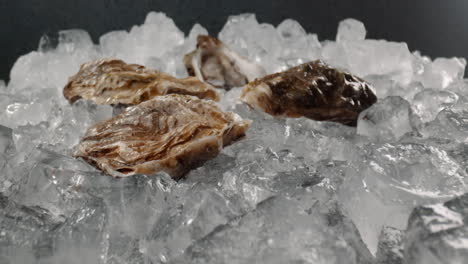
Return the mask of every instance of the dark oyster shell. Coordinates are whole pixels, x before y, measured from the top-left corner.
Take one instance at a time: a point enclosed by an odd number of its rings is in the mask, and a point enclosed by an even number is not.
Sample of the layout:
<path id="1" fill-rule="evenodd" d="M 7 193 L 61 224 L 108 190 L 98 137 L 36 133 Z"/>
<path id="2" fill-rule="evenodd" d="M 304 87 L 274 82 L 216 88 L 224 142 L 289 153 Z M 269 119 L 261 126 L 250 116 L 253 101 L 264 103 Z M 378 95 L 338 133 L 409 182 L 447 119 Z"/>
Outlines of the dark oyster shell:
<path id="1" fill-rule="evenodd" d="M 370 85 L 363 80 L 353 75 L 331 67 L 319 60 L 317 60 L 291 68 L 283 72 L 272 74 L 256 80 L 246 85 L 241 96 L 242 100 L 254 108 L 259 108 L 273 116 L 296 117 L 304 116 L 311 119 L 317 120 L 338 122 L 343 124 L 355 126 L 360 112 L 369 107 L 378 100 L 373 89 Z"/>
<path id="2" fill-rule="evenodd" d="M 178 79 L 155 70 L 148 69 L 143 66 L 135 64 L 129 64 L 117 59 L 102 59 L 83 64 L 77 74 L 69 78 L 68 82 L 64 89 L 63 93 L 66 99 L 71 103 L 81 98 L 93 101 L 98 104 L 127 105 L 134 105 L 150 99 L 154 97 L 173 93 L 178 94 L 191 95 L 206 99 L 219 100 L 219 96 L 215 89 L 210 85 L 200 81 L 196 78 L 191 77 L 183 79 Z"/>
<path id="3" fill-rule="evenodd" d="M 197 39 L 197 46 L 196 50 L 184 56 L 184 61 L 189 75 L 198 77 L 201 81 L 205 81 L 217 87 L 223 88 L 228 90 L 233 87 L 240 87 L 253 80 L 266 74 L 265 70 L 259 65 L 239 55 L 231 50 L 218 39 L 207 35 L 199 35 Z"/>
<path id="4" fill-rule="evenodd" d="M 170 174 L 173 178 L 178 179 L 185 175 L 188 171 L 201 165 L 207 160 L 214 158 L 224 146 L 228 145 L 243 137 L 250 124 L 250 120 L 242 120 L 236 113 L 221 111 L 214 102 L 184 95 L 159 96 L 135 106 L 130 107 L 111 119 L 98 123 L 89 129 L 79 145 L 75 157 L 81 157 L 106 173 L 115 177 L 125 177 L 136 174 L 154 174 L 160 171 L 164 171 Z"/>

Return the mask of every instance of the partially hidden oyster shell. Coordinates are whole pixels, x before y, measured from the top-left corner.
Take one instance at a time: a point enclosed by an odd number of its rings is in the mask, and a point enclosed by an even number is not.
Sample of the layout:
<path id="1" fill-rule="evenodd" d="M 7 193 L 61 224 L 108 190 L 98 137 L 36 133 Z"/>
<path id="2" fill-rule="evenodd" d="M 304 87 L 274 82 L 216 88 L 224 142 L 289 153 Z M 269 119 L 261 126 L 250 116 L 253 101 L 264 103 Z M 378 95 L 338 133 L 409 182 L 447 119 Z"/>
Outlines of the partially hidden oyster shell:
<path id="1" fill-rule="evenodd" d="M 266 74 L 265 70 L 259 65 L 236 53 L 230 49 L 217 38 L 205 35 L 199 35 L 197 38 L 197 45 L 196 50 L 184 56 L 184 61 L 188 74 L 196 77 L 215 86 L 228 90 L 234 87 L 240 87 L 253 80 Z"/>
<path id="2" fill-rule="evenodd" d="M 215 89 L 210 85 L 192 77 L 181 79 L 176 78 L 156 70 L 148 69 L 141 65 L 133 64 L 128 64 L 121 60 L 117 59 L 102 59 L 83 64 L 80 68 L 79 72 L 70 78 L 64 89 L 63 93 L 66 99 L 71 103 L 81 98 L 94 101 L 96 104 L 125 105 L 135 105 L 154 97 L 169 94 L 176 94 L 191 95 L 206 99 L 219 101 L 219 95 Z"/>
<path id="3" fill-rule="evenodd" d="M 299 117 L 303 116 L 312 119 L 322 121 L 332 121 L 352 126 L 356 125 L 359 113 L 369 107 L 377 101 L 377 97 L 373 88 L 363 80 L 349 73 L 338 70 L 318 60 L 293 67 L 285 71 L 269 75 L 251 82 L 245 86 L 240 99 L 254 108 L 258 108 L 273 116 L 284 117 Z"/>
<path id="4" fill-rule="evenodd" d="M 168 173 L 175 179 L 179 179 L 192 169 L 202 165 L 206 161 L 217 156 L 222 148 L 242 138 L 250 125 L 251 121 L 242 119 L 235 113 L 222 111 L 214 102 L 184 95 L 159 96 L 135 106 L 130 107 L 111 119 L 100 122 L 89 129 L 78 146 L 75 157 L 80 157 L 113 177 L 125 177 L 137 174 L 154 174 L 161 171 Z"/>

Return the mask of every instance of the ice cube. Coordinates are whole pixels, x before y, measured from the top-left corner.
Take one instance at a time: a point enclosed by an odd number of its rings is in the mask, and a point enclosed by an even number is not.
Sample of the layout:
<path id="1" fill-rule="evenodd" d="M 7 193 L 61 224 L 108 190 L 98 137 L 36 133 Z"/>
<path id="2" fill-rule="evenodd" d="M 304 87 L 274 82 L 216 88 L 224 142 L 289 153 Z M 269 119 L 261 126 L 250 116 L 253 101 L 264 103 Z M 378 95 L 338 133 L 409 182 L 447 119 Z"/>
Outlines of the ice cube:
<path id="1" fill-rule="evenodd" d="M 13 150 L 15 146 L 14 145 L 12 135 L 12 129 L 4 126 L 0 125 L 0 155 L 6 155 Z"/>
<path id="2" fill-rule="evenodd" d="M 207 236 L 195 242 L 182 257 L 170 263 L 216 263 L 225 262 L 236 263 L 257 262 L 280 263 L 358 263 L 359 255 L 346 241 L 339 237 L 334 229 L 328 226 L 326 218 L 315 210 L 313 206 L 306 211 L 298 202 L 279 197 L 273 197 L 259 204 L 255 210 L 243 216 L 217 228 Z"/>
<path id="3" fill-rule="evenodd" d="M 424 124 L 419 130 L 422 135 L 427 138 L 433 138 L 448 139 L 457 142 L 465 142 L 467 138 L 468 124 L 468 113 L 466 110 L 462 110 L 444 109 L 438 113 L 437 117 L 431 122 Z"/>
<path id="4" fill-rule="evenodd" d="M 394 96 L 386 97 L 386 98 L 360 113 L 357 128 L 357 134 L 369 137 L 371 140 L 378 141 L 392 141 L 400 139 L 403 135 L 412 131 L 413 130 L 411 122 L 411 112 L 410 105 L 407 101 L 400 97 Z"/>
<path id="5" fill-rule="evenodd" d="M 258 63 L 269 73 L 275 72 L 280 69 L 280 64 L 277 59 L 282 49 L 280 36 L 276 29 L 271 24 L 259 24 L 254 14 L 243 14 L 238 16 L 231 16 L 218 35 L 219 39 L 236 52 Z"/>
<path id="6" fill-rule="evenodd" d="M 382 99 L 388 96 L 399 96 L 408 101 L 411 102 L 417 93 L 424 89 L 421 83 L 417 82 L 412 82 L 406 85 L 403 85 L 391 79 L 393 77 L 386 75 L 369 75 L 364 78 L 373 86 L 376 92 L 377 97 Z"/>
<path id="7" fill-rule="evenodd" d="M 417 264 L 428 263 L 432 263 L 436 264 L 441 263 L 453 264 L 458 263 L 464 263 L 468 257 L 468 227 L 465 222 L 468 216 L 468 194 L 463 195 L 444 203 L 420 206 L 413 210 L 408 223 L 408 227 L 405 244 L 405 257 L 406 263 L 413 263 Z"/>
<path id="8" fill-rule="evenodd" d="M 20 57 L 13 66 L 10 76 L 10 81 L 8 85 L 8 90 L 17 92 L 23 90 L 32 93 L 45 89 L 56 88 L 56 98 L 62 101 L 61 93 L 69 77 L 77 72 L 81 64 L 99 57 L 95 49 L 82 49 L 81 43 L 65 44 L 62 49 L 53 50 L 45 53 L 34 51 Z"/>
<path id="9" fill-rule="evenodd" d="M 106 252 L 103 250 L 108 242 L 105 232 L 108 214 L 107 209 L 104 203 L 101 199 L 91 197 L 87 197 L 86 202 L 74 212 L 71 216 L 67 217 L 67 221 L 54 230 L 49 234 L 51 241 L 49 252 L 51 253 L 41 258 L 47 263 L 62 263 L 72 261 L 77 261 L 72 263 L 81 263 L 82 260 L 88 263 L 99 263 L 98 260 L 106 261 Z"/>
<path id="10" fill-rule="evenodd" d="M 355 20 L 357 19 L 347 18 L 349 19 L 342 20 L 339 24 L 336 39 L 337 42 L 352 41 L 360 41 L 365 39 L 366 34 L 366 30 L 364 25 L 361 21 Z"/>
<path id="11" fill-rule="evenodd" d="M 463 58 L 436 58 L 432 63 L 427 65 L 422 76 L 422 82 L 424 86 L 428 88 L 441 89 L 445 89 L 452 83 L 463 78 L 465 70 L 466 64 L 466 60 Z"/>
<path id="12" fill-rule="evenodd" d="M 178 199 L 174 196 L 169 197 L 172 206 L 163 211 L 161 216 L 150 230 L 146 231 L 145 239 L 141 241 L 141 248 L 143 253 L 155 262 L 159 261 L 170 260 L 182 254 L 193 242 L 206 236 L 218 226 L 225 224 L 231 219 L 241 214 L 241 209 L 235 200 L 230 199 L 213 187 L 208 185 L 199 184 L 192 187 L 186 186 L 179 186 L 178 188 L 184 196 Z"/>
<path id="13" fill-rule="evenodd" d="M 63 223 L 63 219 L 58 219 L 51 216 L 47 210 L 39 207 L 29 207 L 19 204 L 0 193 L 0 260 L 4 263 L 32 263 L 48 249 L 42 246 L 48 241 L 47 236 L 53 229 Z"/>
<path id="14" fill-rule="evenodd" d="M 101 52 L 107 57 L 115 57 L 122 56 L 123 49 L 125 49 L 125 41 L 127 40 L 128 36 L 128 32 L 127 32 L 123 30 L 120 30 L 116 31 L 112 31 L 105 34 L 101 36 L 99 40 L 100 48 Z"/>
<path id="15" fill-rule="evenodd" d="M 310 60 L 317 59 L 319 55 L 318 50 L 321 46 L 318 40 L 316 35 L 308 35 L 305 30 L 297 21 L 290 19 L 286 19 L 278 25 L 277 30 L 281 40 L 282 49 L 280 55 L 281 59 L 290 62 L 296 59 L 297 65 Z M 296 66 L 291 64 L 287 66 Z"/>
<path id="16" fill-rule="evenodd" d="M 383 143 L 381 144 L 369 144 L 363 147 L 368 150 L 360 157 L 361 161 L 355 163 L 348 167 L 344 181 L 339 190 L 339 197 L 345 209 L 355 224 L 371 252 L 375 253 L 377 248 L 377 239 L 382 227 L 387 226 L 405 230 L 409 214 L 414 205 L 429 203 L 435 201 L 442 201 L 463 193 L 468 190 L 466 172 L 447 152 L 440 148 L 413 143 L 401 143 L 395 144 Z"/>
<path id="17" fill-rule="evenodd" d="M 93 42 L 90 36 L 86 31 L 79 29 L 73 29 L 67 30 L 59 31 L 58 36 L 59 34 L 59 42 L 57 47 L 58 51 L 62 51 L 70 53 L 77 51 L 85 50 L 93 48 Z"/>
<path id="18" fill-rule="evenodd" d="M 376 258 L 377 264 L 404 264 L 403 253 L 404 248 L 403 241 L 405 236 L 404 231 L 395 228 L 389 227 L 383 227 L 379 237 L 378 249 L 376 254 Z"/>
<path id="19" fill-rule="evenodd" d="M 457 103 L 459 96 L 455 93 L 448 91 L 439 91 L 432 89 L 425 89 L 415 95 L 413 102 L 412 108 L 415 114 L 419 116 L 420 121 L 424 123 L 429 122 L 435 119 L 437 115 L 440 111 L 453 105 Z"/>
<path id="20" fill-rule="evenodd" d="M 151 58 L 161 59 L 167 53 L 178 47 L 184 43 L 184 34 L 177 27 L 172 19 L 167 17 L 164 13 L 156 12 L 149 12 L 146 18 L 144 24 L 137 26 L 133 26 L 129 32 L 123 31 L 115 31 L 107 33 L 100 38 L 100 44 L 104 55 L 108 57 L 116 57 L 130 63 L 135 63 L 149 66 L 155 64 L 147 61 Z M 166 65 L 157 66 L 165 69 Z"/>

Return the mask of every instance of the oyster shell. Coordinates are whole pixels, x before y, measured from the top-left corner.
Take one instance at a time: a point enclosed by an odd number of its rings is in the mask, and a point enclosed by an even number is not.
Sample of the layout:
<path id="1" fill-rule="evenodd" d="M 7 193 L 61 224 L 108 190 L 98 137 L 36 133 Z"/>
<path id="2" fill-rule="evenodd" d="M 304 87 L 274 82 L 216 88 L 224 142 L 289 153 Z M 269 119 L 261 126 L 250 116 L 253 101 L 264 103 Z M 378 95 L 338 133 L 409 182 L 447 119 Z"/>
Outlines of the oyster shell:
<path id="1" fill-rule="evenodd" d="M 79 72 L 70 78 L 64 89 L 63 93 L 66 99 L 71 103 L 81 98 L 93 101 L 98 104 L 127 105 L 134 105 L 150 99 L 154 97 L 173 93 L 178 94 L 191 95 L 206 99 L 219 100 L 219 96 L 215 89 L 210 85 L 200 81 L 196 78 L 190 77 L 183 79 L 178 79 L 163 73 L 135 64 L 128 64 L 121 60 L 117 59 L 102 59 L 83 64 L 80 68 Z"/>
<path id="2" fill-rule="evenodd" d="M 179 179 L 192 169 L 217 156 L 221 149 L 243 137 L 250 124 L 250 120 L 242 120 L 237 114 L 230 112 L 223 112 L 214 102 L 184 95 L 159 96 L 135 106 L 130 107 L 111 119 L 100 122 L 89 129 L 78 146 L 75 157 L 81 157 L 106 173 L 115 177 L 125 177 L 137 174 L 153 174 L 163 170 L 168 173 L 175 179 Z"/>
<path id="3" fill-rule="evenodd" d="M 199 35 L 197 38 L 197 45 L 196 50 L 184 56 L 184 61 L 188 74 L 196 77 L 202 81 L 205 81 L 217 87 L 223 88 L 228 90 L 233 87 L 240 87 L 253 80 L 266 74 L 265 70 L 259 65 L 239 55 L 230 49 L 218 39 L 207 35 Z"/>
<path id="4" fill-rule="evenodd" d="M 261 109 L 266 112 L 274 116 L 293 117 L 299 117 L 303 116 L 311 119 L 325 121 L 333 121 L 348 125 L 355 126 L 359 113 L 369 107 L 378 100 L 373 89 L 370 85 L 363 80 L 351 74 L 331 67 L 319 60 L 308 62 L 282 72 L 269 75 L 251 82 L 245 86 L 241 96 L 242 100 L 252 107 Z"/>

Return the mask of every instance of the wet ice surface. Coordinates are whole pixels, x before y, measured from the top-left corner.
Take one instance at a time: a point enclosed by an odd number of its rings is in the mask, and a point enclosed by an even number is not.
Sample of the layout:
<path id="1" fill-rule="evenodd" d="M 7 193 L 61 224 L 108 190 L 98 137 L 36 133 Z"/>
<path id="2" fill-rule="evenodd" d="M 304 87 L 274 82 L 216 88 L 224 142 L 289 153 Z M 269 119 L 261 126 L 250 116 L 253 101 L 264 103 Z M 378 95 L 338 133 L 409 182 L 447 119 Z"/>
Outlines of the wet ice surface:
<path id="1" fill-rule="evenodd" d="M 164 174 L 149 176 L 142 175 L 119 180 L 104 175 L 84 162 L 70 157 L 73 149 L 89 125 L 112 116 L 113 110 L 110 106 L 98 106 L 82 100 L 70 106 L 61 93 L 67 78 L 77 72 L 81 63 L 104 57 L 115 56 L 129 63 L 139 63 L 178 77 L 186 76 L 182 56 L 194 48 L 197 35 L 208 33 L 202 26 L 196 24 L 188 36 L 184 36 L 171 19 L 160 13 L 149 13 L 143 25 L 134 26 L 130 31 L 107 32 L 95 45 L 86 32 L 79 30 L 61 31 L 57 47 L 49 38 L 43 38 L 38 50 L 20 57 L 13 67 L 9 84 L 0 83 L 0 263 L 373 263 L 403 256 L 417 263 L 455 263 L 467 255 L 467 199 L 457 200 L 452 207 L 439 204 L 467 192 L 468 117 L 467 106 L 468 84 L 463 78 L 465 59 L 432 59 L 415 52 L 409 52 L 407 44 L 367 39 L 364 26 L 356 20 L 346 20 L 340 23 L 336 41 L 319 42 L 316 35 L 307 33 L 296 21 L 286 20 L 277 26 L 258 23 L 253 15 L 241 15 L 230 18 L 218 37 L 235 51 L 259 63 L 271 73 L 317 58 L 363 77 L 374 85 L 380 101 L 361 114 L 357 128 L 305 119 L 276 119 L 238 103 L 239 87 L 224 93 L 220 106 L 254 121 L 244 140 L 224 149 L 219 156 L 189 174 L 186 180 L 176 183 Z M 413 213 L 408 232 L 402 235 L 398 230 L 405 230 L 413 207 L 433 203 Z M 409 238 L 402 254 L 401 235 Z"/>

